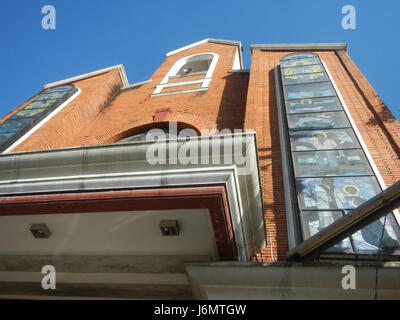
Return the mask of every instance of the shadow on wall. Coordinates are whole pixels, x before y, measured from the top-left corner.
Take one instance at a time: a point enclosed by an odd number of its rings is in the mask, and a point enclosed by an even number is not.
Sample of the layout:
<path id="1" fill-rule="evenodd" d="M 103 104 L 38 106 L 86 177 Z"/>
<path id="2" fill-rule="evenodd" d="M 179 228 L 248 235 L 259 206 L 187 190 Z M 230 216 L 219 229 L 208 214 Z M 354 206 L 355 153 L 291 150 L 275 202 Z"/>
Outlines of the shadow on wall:
<path id="1" fill-rule="evenodd" d="M 280 145 L 277 108 L 277 107 L 274 74 L 274 69 L 269 71 L 269 98 L 268 96 L 269 104 L 269 117 L 270 121 L 269 126 L 270 130 L 271 142 L 270 157 L 264 156 L 271 159 L 271 165 L 270 169 L 272 173 L 272 178 L 273 188 L 271 191 L 273 195 L 273 202 L 268 204 L 264 202 L 264 206 L 267 211 L 267 213 L 273 215 L 273 219 L 276 224 L 276 229 L 272 231 L 272 233 L 276 232 L 273 245 L 276 245 L 276 253 L 279 260 L 286 260 L 286 256 L 288 249 L 288 245 L 286 219 L 282 171 L 282 167 Z"/>
<path id="2" fill-rule="evenodd" d="M 230 129 L 232 133 L 234 129 L 239 129 L 243 130 L 244 124 L 249 77 L 249 73 L 234 73 L 225 77 L 225 87 L 224 87 L 217 117 L 217 130 Z"/>

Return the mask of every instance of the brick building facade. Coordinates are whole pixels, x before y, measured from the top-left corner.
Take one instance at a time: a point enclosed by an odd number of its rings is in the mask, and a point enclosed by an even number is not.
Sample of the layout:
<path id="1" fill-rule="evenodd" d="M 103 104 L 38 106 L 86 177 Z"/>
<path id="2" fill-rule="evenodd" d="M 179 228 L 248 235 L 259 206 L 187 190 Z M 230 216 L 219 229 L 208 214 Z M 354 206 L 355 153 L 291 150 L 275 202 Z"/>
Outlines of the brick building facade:
<path id="1" fill-rule="evenodd" d="M 280 115 L 288 100 L 278 96 L 283 84 L 277 82 L 282 60 L 292 54 L 307 53 L 307 58 L 299 58 L 307 69 L 306 59 L 320 59 L 327 73 L 314 72 L 333 84 L 350 123 L 347 128 L 353 128 L 371 167 L 367 177 L 375 177 L 382 189 L 400 180 L 400 125 L 349 56 L 345 44 L 275 45 L 251 45 L 251 69 L 243 69 L 241 42 L 207 39 L 168 53 L 166 59 L 148 80 L 129 85 L 123 66 L 116 66 L 46 85 L 42 91 L 1 119 L 3 126 L 0 187 L 0 218 L 3 226 L 0 253 L 4 258 L 0 271 L 4 285 L 1 296 L 51 297 L 54 292 L 44 291 L 33 284 L 40 276 L 31 275 L 43 264 L 53 264 L 59 272 L 73 278 L 62 280 L 54 296 L 81 296 L 150 298 L 350 298 L 349 291 L 339 290 L 342 276 L 337 265 L 356 264 L 360 273 L 358 287 L 365 289 L 352 297 L 373 298 L 376 252 L 358 252 L 352 238 L 352 252 L 339 251 L 318 256 L 310 261 L 287 261 L 288 252 L 301 243 L 292 238 L 293 228 L 288 212 L 288 193 L 297 191 L 285 181 L 288 162 L 282 157 L 282 124 L 291 127 Z M 193 154 L 189 158 L 198 160 L 188 167 L 179 162 L 150 166 L 145 159 L 149 145 L 139 137 L 153 128 L 171 134 L 170 123 L 176 123 L 177 130 L 190 129 L 196 134 L 188 148 L 192 151 L 204 142 L 218 140 L 247 146 L 247 159 L 255 169 L 248 173 L 236 163 L 209 162 L 215 155 Z M 383 297 L 398 298 L 400 283 L 392 278 L 398 276 L 398 252 L 395 246 L 383 255 L 390 265 L 381 264 L 380 292 Z M 155 220 L 138 222 L 139 233 L 151 225 L 155 227 L 142 242 L 125 231 L 116 234 L 111 232 L 143 216 L 153 211 Z M 179 225 L 181 240 L 155 234 L 163 220 Z M 52 233 L 47 239 L 34 239 L 28 229 L 34 224 L 45 225 Z M 395 211 L 390 222 L 391 241 L 397 241 L 398 215 Z M 85 281 L 83 274 L 106 274 L 106 281 Z M 198 227 L 191 225 L 189 215 L 198 216 Z M 18 112 L 25 120 L 16 128 Z M 295 73 L 280 79 L 300 79 Z M 118 218 L 110 218 L 104 212 L 114 213 Z M 187 139 L 177 142 L 180 149 Z M 73 234 L 78 243 L 68 239 Z M 128 246 L 130 241 L 137 241 L 133 247 Z M 305 282 L 309 274 L 314 279 Z M 5 243 L 14 243 L 7 249 Z"/>

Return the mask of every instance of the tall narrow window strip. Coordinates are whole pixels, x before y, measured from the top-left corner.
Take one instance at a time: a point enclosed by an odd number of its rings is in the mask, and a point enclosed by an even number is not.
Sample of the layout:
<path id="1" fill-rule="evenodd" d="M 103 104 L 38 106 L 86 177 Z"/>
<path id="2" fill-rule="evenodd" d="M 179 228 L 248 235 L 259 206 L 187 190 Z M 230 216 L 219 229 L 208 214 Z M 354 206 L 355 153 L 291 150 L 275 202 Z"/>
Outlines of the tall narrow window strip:
<path id="1" fill-rule="evenodd" d="M 72 85 L 63 85 L 48 90 L 32 101 L 24 107 L 0 124 L 0 152 L 3 152 L 41 121 L 48 115 L 79 90 Z"/>
<path id="2" fill-rule="evenodd" d="M 280 62 L 280 73 L 284 96 L 283 120 L 286 124 L 290 143 L 287 147 L 291 156 L 285 166 L 293 168 L 291 185 L 297 197 L 297 216 L 303 241 L 310 237 L 377 194 L 382 191 L 371 165 L 368 160 L 334 88 L 328 76 L 323 63 L 317 55 L 312 53 L 297 53 L 284 56 Z M 370 224 L 325 252 L 334 252 L 366 254 L 376 253 L 379 245 L 380 234 L 384 234 L 381 247 L 386 252 L 392 254 L 400 254 L 400 230 L 393 213 L 389 213 L 385 229 L 381 219 Z"/>

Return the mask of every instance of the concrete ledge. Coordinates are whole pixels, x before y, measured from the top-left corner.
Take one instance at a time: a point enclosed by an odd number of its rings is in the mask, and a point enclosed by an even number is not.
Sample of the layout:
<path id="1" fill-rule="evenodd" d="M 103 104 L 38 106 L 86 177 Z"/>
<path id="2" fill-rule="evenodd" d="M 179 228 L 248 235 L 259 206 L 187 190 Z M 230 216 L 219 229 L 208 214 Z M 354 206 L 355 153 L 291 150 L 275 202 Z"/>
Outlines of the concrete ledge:
<path id="1" fill-rule="evenodd" d="M 232 69 L 228 70 L 228 73 L 249 73 L 250 71 L 250 69 Z"/>
<path id="2" fill-rule="evenodd" d="M 128 85 L 125 86 L 120 89 L 122 90 L 129 89 L 139 87 L 145 84 L 152 82 L 152 81 L 150 78 L 149 80 L 138 82 Z"/>
<path id="3" fill-rule="evenodd" d="M 363 264 L 353 263 L 355 270 L 355 280 L 356 288 L 346 290 L 342 288 L 342 280 L 348 273 L 342 274 L 342 269 L 345 264 L 334 263 L 328 264 L 311 263 L 307 264 L 285 263 L 232 263 L 186 263 L 186 270 L 192 289 L 193 294 L 196 299 L 227 299 L 231 300 L 238 299 L 256 299 L 260 300 L 271 299 L 301 299 L 305 300 L 338 299 L 374 299 L 375 291 L 376 267 L 372 264 Z M 379 264 L 379 273 L 377 289 L 378 299 L 400 299 L 400 264 Z"/>
<path id="4" fill-rule="evenodd" d="M 168 95 L 184 93 L 199 92 L 207 91 L 209 89 L 207 88 L 195 88 L 197 89 L 192 89 L 176 91 L 161 93 L 151 94 L 150 97 L 156 97 Z"/>

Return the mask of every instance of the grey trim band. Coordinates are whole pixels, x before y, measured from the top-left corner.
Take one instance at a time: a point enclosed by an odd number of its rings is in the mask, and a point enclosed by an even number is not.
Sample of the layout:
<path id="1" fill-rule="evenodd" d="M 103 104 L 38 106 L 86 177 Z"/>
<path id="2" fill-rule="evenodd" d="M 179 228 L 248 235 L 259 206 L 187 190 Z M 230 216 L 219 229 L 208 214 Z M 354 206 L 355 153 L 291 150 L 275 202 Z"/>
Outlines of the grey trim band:
<path id="1" fill-rule="evenodd" d="M 250 45 L 250 50 L 258 50 L 279 51 L 285 51 L 308 50 L 343 50 L 348 51 L 348 43 L 314 43 L 312 44 L 256 44 Z"/>

